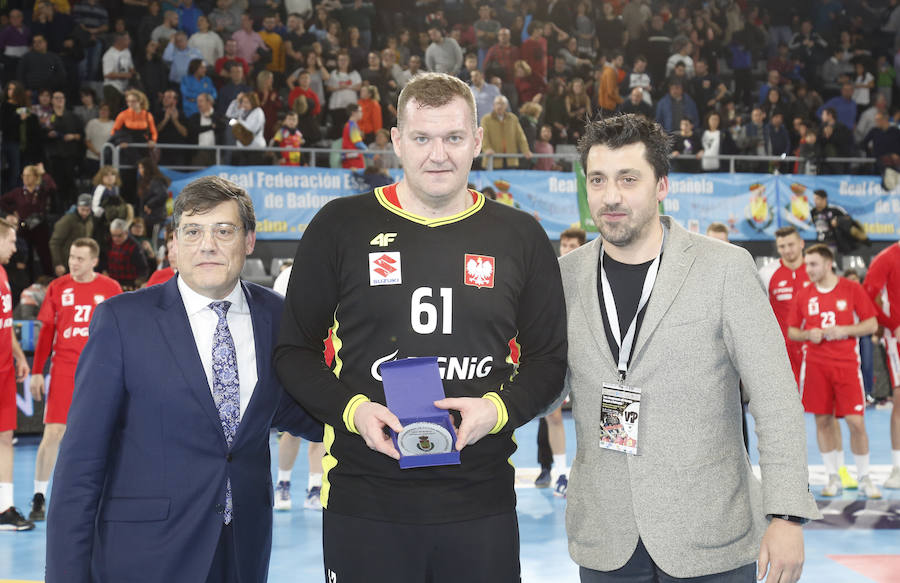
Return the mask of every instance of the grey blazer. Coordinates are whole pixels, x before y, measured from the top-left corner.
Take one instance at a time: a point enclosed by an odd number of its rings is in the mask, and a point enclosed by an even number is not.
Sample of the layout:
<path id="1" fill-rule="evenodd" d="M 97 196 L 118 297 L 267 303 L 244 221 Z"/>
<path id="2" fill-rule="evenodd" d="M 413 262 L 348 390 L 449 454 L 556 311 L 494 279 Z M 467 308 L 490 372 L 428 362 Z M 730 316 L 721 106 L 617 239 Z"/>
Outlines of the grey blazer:
<path id="1" fill-rule="evenodd" d="M 570 553 L 575 562 L 590 569 L 608 571 L 622 567 L 630 558 L 640 537 L 657 565 L 672 577 L 694 577 L 731 570 L 755 561 L 769 514 L 787 514 L 810 518 L 821 517 L 808 488 L 805 427 L 800 399 L 781 334 L 750 254 L 741 248 L 688 232 L 666 216 L 660 218 L 668 230 L 658 275 L 635 346 L 627 382 L 642 389 L 638 457 L 599 448 L 601 383 L 616 381 L 618 377 L 604 331 L 597 291 L 600 238 L 560 259 L 567 306 L 569 344 L 567 386 L 572 396 L 578 448 L 570 476 L 567 507 L 567 526 Z M 742 442 L 740 381 L 755 420 L 759 442 L 762 482 L 754 476 Z"/>

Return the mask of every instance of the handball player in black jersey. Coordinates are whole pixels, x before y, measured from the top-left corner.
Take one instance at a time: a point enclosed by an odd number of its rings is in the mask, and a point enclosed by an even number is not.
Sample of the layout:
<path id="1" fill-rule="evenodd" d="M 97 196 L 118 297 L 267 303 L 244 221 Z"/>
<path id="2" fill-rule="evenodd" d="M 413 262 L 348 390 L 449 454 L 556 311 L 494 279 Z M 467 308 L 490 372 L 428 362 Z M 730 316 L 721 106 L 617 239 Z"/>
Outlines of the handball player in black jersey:
<path id="1" fill-rule="evenodd" d="M 514 468 L 508 460 L 515 450 L 512 431 L 544 411 L 561 392 L 566 366 L 565 308 L 557 261 L 547 236 L 531 215 L 492 201 L 467 187 L 468 172 L 483 143 L 471 89 L 454 76 L 432 73 L 415 77 L 404 89 L 398 100 L 398 127 L 392 129 L 393 148 L 405 171 L 401 182 L 328 203 L 311 222 L 300 241 L 288 289 L 275 365 L 285 387 L 308 411 L 326 423 L 322 490 L 325 581 L 468 582 L 512 582 L 520 580 L 518 527 L 515 513 Z M 398 453 L 385 429 L 402 430 L 400 420 L 387 408 L 379 366 L 386 361 L 421 356 L 437 356 L 446 398 L 434 403 L 453 416 L 461 464 L 401 470 Z M 330 333 L 335 350 L 331 367 L 324 362 L 322 342 Z M 512 364 L 511 345 L 520 349 L 519 364 Z"/>

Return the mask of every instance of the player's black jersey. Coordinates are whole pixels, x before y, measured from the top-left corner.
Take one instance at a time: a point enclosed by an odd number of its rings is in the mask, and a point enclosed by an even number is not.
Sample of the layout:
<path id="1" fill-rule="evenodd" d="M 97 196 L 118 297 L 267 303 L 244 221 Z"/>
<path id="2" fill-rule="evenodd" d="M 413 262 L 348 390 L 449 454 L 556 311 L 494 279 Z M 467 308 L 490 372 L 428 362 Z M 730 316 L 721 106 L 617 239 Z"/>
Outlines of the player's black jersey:
<path id="1" fill-rule="evenodd" d="M 300 241 L 289 286 L 275 364 L 284 385 L 312 414 L 326 423 L 323 504 L 329 511 L 387 521 L 415 523 L 436 523 L 474 518 L 514 509 L 514 469 L 508 459 L 515 449 L 511 432 L 548 406 L 561 391 L 565 370 L 566 345 L 565 308 L 557 261 L 545 233 L 531 216 L 473 193 L 474 205 L 457 215 L 432 221 L 406 212 L 391 202 L 396 185 L 370 193 L 331 201 L 316 215 Z M 481 397 L 490 393 L 501 412 L 496 432 L 463 449 L 459 466 L 400 470 L 397 461 L 369 449 L 353 427 L 354 407 L 366 399 L 386 404 L 378 367 L 384 361 L 417 356 L 437 356 L 447 397 Z M 325 363 L 322 344 L 331 331 L 335 355 L 331 370 Z M 509 355 L 511 338 L 520 346 L 520 364 L 516 370 Z"/>

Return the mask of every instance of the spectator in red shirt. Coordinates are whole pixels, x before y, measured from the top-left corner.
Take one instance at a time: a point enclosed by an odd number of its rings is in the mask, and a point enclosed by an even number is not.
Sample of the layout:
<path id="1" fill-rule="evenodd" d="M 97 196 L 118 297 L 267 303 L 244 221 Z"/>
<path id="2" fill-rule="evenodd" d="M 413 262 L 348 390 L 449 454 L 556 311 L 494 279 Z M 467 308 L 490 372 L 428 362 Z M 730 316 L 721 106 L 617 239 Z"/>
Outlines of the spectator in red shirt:
<path id="1" fill-rule="evenodd" d="M 228 39 L 224 45 L 224 55 L 215 61 L 214 68 L 216 75 L 221 79 L 227 81 L 229 78 L 230 63 L 235 63 L 240 64 L 243 70 L 244 78 L 248 78 L 250 69 L 248 62 L 237 54 L 237 42 L 233 39 Z"/>
<path id="2" fill-rule="evenodd" d="M 264 137 L 267 142 L 273 137 L 279 126 L 279 114 L 283 108 L 283 104 L 279 95 L 274 86 L 274 75 L 271 71 L 263 70 L 257 75 L 257 87 L 256 92 L 259 98 L 260 106 L 263 110 L 266 120 L 264 132 Z"/>
<path id="3" fill-rule="evenodd" d="M 511 35 L 508 28 L 503 28 L 498 31 L 498 42 L 489 49 L 483 63 L 483 68 L 486 78 L 489 79 L 494 76 L 499 76 L 505 83 L 512 83 L 514 78 L 514 63 L 520 59 L 520 49 L 510 44 Z"/>
<path id="4" fill-rule="evenodd" d="M 289 108 L 294 109 L 294 105 L 297 98 L 301 96 L 305 96 L 307 103 L 307 107 L 315 117 L 321 113 L 321 105 L 316 92 L 310 87 L 311 75 L 309 72 L 304 70 L 298 74 L 298 85 L 291 90 L 288 99 L 288 104 Z"/>
<path id="5" fill-rule="evenodd" d="M 547 66 L 547 39 L 543 37 L 544 31 L 544 25 L 542 22 L 533 20 L 529 25 L 527 29 L 529 37 L 522 43 L 521 50 L 521 58 L 528 62 L 534 74 L 546 80 Z"/>
<path id="6" fill-rule="evenodd" d="M 298 114 L 298 126 L 307 143 L 314 144 L 321 139 L 321 127 L 319 123 L 319 115 L 321 111 L 321 105 L 317 93 L 311 88 L 311 73 L 305 70 L 298 75 L 298 84 L 291 92 L 288 99 L 290 109 Z"/>
<path id="7" fill-rule="evenodd" d="M 514 65 L 515 73 L 514 83 L 518 94 L 518 103 L 521 105 L 533 100 L 540 101 L 547 89 L 547 84 L 544 78 L 535 73 L 529 64 L 524 60 L 517 60 Z"/>

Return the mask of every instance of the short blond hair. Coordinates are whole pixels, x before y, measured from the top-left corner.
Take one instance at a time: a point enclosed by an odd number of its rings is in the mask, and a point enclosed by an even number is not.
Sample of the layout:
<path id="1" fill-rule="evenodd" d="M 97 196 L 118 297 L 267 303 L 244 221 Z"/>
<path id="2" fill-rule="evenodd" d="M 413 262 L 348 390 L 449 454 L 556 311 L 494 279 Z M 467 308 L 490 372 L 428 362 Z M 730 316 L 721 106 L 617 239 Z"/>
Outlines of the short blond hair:
<path id="1" fill-rule="evenodd" d="M 134 95 L 138 100 L 140 104 L 143 111 L 149 111 L 149 101 L 146 95 L 142 91 L 135 89 L 130 89 L 124 92 L 126 99 L 130 95 Z"/>
<path id="2" fill-rule="evenodd" d="M 23 174 L 34 174 L 39 180 L 42 176 L 42 172 L 40 166 L 35 164 L 33 165 L 28 165 L 23 168 Z"/>
<path id="3" fill-rule="evenodd" d="M 519 108 L 519 112 L 523 115 L 531 117 L 538 118 L 541 116 L 543 109 L 542 105 L 538 103 L 529 101 L 524 104 Z"/>
<path id="4" fill-rule="evenodd" d="M 408 101 L 414 100 L 419 107 L 437 108 L 448 104 L 456 97 L 463 99 L 469 107 L 473 133 L 477 133 L 478 123 L 474 95 L 468 85 L 456 77 L 447 74 L 430 72 L 417 75 L 410 80 L 401 92 L 398 99 L 397 114 L 397 126 L 401 133 Z"/>

